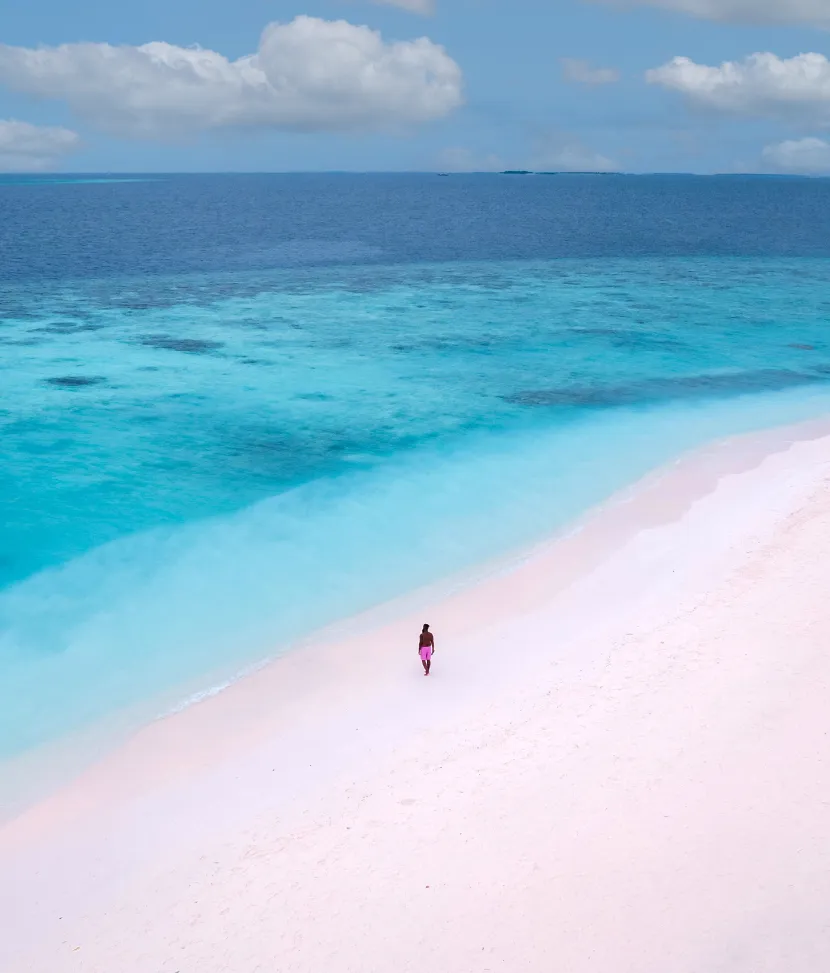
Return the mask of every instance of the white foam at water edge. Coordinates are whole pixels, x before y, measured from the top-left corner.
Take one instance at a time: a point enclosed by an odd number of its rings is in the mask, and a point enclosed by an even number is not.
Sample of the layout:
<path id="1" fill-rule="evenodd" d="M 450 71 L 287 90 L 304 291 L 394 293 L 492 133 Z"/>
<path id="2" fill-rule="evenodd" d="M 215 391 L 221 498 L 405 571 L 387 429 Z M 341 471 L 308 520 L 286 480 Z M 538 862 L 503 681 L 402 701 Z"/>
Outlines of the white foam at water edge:
<path id="1" fill-rule="evenodd" d="M 269 664 L 270 659 L 264 659 L 259 662 L 243 668 L 234 676 L 204 690 L 192 694 L 157 716 L 156 719 L 162 719 L 180 712 L 207 699 L 217 695 L 241 679 L 254 674 Z"/>

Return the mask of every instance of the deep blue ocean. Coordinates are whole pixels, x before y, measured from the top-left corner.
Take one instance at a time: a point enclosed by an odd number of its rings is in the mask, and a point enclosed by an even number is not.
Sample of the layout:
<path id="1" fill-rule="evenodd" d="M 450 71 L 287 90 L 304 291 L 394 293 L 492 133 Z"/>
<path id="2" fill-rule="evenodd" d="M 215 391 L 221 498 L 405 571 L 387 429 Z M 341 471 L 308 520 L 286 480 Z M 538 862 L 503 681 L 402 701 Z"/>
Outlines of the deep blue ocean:
<path id="1" fill-rule="evenodd" d="M 200 690 L 331 622 L 539 539 L 659 464 L 711 438 L 830 412 L 830 180 L 667 176 L 340 175 L 0 176 L 0 529 L 0 757 L 20 753 L 131 707 Z"/>

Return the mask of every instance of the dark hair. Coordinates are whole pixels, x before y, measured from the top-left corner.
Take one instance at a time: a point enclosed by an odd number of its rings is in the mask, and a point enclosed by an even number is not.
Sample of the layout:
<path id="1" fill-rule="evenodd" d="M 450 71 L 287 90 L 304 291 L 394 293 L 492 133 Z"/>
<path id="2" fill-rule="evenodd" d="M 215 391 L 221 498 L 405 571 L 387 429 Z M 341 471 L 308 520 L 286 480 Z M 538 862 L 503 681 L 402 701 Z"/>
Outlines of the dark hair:
<path id="1" fill-rule="evenodd" d="M 422 631 L 426 632 L 429 628 L 429 625 L 425 623 L 423 626 Z"/>

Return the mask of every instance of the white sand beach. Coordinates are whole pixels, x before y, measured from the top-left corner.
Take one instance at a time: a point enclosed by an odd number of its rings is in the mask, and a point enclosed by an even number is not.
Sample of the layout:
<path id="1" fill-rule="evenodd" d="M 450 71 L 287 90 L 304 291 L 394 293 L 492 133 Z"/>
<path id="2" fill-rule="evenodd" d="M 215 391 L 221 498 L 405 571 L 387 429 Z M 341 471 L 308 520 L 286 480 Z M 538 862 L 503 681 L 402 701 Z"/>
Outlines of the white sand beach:
<path id="1" fill-rule="evenodd" d="M 210 698 L 152 724 L 0 829 L 0 969 L 5 973 L 577 973 L 822 973 L 830 965 L 830 432 L 827 421 L 714 444 L 659 472 L 585 519 L 578 529 L 465 581 L 414 594 L 296 649 Z M 438 646 L 431 675 L 424 679 L 416 650 L 421 623 L 430 622 Z"/>

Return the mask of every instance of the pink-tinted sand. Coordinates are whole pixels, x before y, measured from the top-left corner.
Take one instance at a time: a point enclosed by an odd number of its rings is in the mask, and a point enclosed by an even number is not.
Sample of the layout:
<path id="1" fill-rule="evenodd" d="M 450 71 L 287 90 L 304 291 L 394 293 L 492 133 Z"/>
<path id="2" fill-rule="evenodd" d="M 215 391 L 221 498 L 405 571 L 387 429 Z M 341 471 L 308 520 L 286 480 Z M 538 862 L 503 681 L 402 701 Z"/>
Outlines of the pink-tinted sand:
<path id="1" fill-rule="evenodd" d="M 826 421 L 716 444 L 662 470 L 586 519 L 571 533 L 466 579 L 412 595 L 320 636 L 221 693 L 147 727 L 0 829 L 1 973 L 374 973 L 508 971 L 515 973 L 819 973 L 830 968 L 830 513 L 830 428 Z M 417 654 L 417 634 L 427 620 L 437 637 L 432 673 L 425 679 Z"/>

